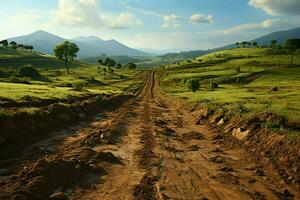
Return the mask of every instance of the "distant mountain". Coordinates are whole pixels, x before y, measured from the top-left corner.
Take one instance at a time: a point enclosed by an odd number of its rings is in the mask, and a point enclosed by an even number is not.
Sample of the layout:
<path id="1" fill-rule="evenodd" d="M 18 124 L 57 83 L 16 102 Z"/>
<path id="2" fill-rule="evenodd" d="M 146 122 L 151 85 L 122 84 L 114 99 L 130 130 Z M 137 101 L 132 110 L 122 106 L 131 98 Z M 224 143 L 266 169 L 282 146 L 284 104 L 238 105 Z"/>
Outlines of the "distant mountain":
<path id="1" fill-rule="evenodd" d="M 266 35 L 249 41 L 249 42 L 253 42 L 256 41 L 260 46 L 269 45 L 272 40 L 277 40 L 277 43 L 282 45 L 283 44 L 284 44 L 287 39 L 294 38 L 300 38 L 300 26 L 299 28 L 289 29 L 291 30 L 280 31 L 274 32 Z M 212 50 L 215 51 L 232 48 L 236 46 L 235 44 L 231 44 L 226 46 L 214 49 Z"/>
<path id="2" fill-rule="evenodd" d="M 110 56 L 114 55 L 114 56 L 118 55 L 137 56 L 145 57 L 146 56 L 150 56 L 153 54 L 134 49 L 127 46 L 115 40 L 110 40 L 106 41 L 98 38 L 94 36 L 85 37 L 82 36 L 80 37 L 68 40 L 75 43 L 79 46 L 80 50 L 77 57 L 81 58 L 98 56 L 101 54 L 105 54 Z M 45 53 L 49 54 L 53 54 L 53 50 L 55 46 L 61 43 L 67 39 L 60 37 L 44 31 L 39 30 L 31 34 L 18 37 L 10 38 L 7 40 L 12 41 L 16 41 L 17 43 L 28 44 L 33 45 L 35 50 Z"/>
<path id="3" fill-rule="evenodd" d="M 254 39 L 248 42 L 252 42 L 256 41 L 259 45 L 269 45 L 272 40 L 277 40 L 278 45 L 279 44 L 284 44 L 284 43 L 287 39 L 294 38 L 300 38 L 300 27 L 298 28 L 282 31 L 274 32 L 264 36 Z M 187 51 L 176 53 L 168 53 L 158 57 L 165 58 L 171 58 L 175 60 L 181 60 L 192 59 L 202 55 L 208 54 L 209 53 L 227 49 L 234 48 L 237 46 L 235 44 L 231 44 L 229 45 L 209 50 L 205 50 Z"/>

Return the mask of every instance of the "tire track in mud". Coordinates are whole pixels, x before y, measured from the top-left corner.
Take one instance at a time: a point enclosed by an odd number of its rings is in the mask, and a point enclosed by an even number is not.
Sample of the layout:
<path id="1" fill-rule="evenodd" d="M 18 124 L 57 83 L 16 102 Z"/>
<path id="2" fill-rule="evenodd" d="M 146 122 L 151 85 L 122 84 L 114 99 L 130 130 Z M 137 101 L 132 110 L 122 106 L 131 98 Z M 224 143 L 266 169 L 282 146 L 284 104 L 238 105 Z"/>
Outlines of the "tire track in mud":
<path id="1" fill-rule="evenodd" d="M 105 118 L 98 121 L 96 125 L 83 130 L 81 134 L 67 139 L 52 158 L 46 162 L 42 161 L 43 166 L 42 170 L 33 172 L 40 176 L 43 170 L 47 168 L 46 164 L 53 164 L 52 160 L 56 162 L 60 159 L 63 163 L 61 172 L 73 171 L 77 174 L 79 165 L 80 178 L 81 185 L 70 176 L 66 177 L 67 173 L 59 173 L 61 177 L 71 179 L 72 184 L 67 182 L 62 191 L 66 193 L 70 199 L 99 200 L 105 199 L 110 200 L 118 199 L 127 200 L 131 199 L 142 200 L 170 199 L 205 200 L 209 199 L 244 200 L 284 199 L 276 194 L 285 188 L 270 175 L 268 171 L 258 166 L 256 161 L 251 160 L 244 151 L 226 145 L 222 139 L 214 137 L 215 135 L 208 127 L 196 125 L 192 116 L 172 103 L 159 92 L 159 82 L 157 72 L 153 71 L 145 74 L 144 86 L 135 98 L 130 100 L 117 110 L 107 114 Z M 52 188 L 45 193 L 45 197 L 56 190 Z M 70 192 L 66 192 L 70 187 L 74 189 Z M 35 182 L 37 186 L 41 187 L 40 182 Z M 62 186 L 55 183 L 55 187 Z M 285 199 L 298 199 L 289 197 Z"/>
<path id="2" fill-rule="evenodd" d="M 155 71 L 154 71 L 148 75 L 148 79 L 146 84 L 139 96 L 140 99 L 143 99 L 143 105 L 142 126 L 142 132 L 140 140 L 142 147 L 136 152 L 139 156 L 139 167 L 145 171 L 143 176 L 139 184 L 135 187 L 134 192 L 134 196 L 136 200 L 151 200 L 160 199 L 158 183 L 157 183 L 160 177 L 159 170 L 158 158 L 154 151 L 154 147 L 156 146 L 156 142 L 154 136 L 154 130 L 152 125 L 153 123 L 153 110 L 149 104 L 155 104 L 154 94 L 155 80 Z"/>

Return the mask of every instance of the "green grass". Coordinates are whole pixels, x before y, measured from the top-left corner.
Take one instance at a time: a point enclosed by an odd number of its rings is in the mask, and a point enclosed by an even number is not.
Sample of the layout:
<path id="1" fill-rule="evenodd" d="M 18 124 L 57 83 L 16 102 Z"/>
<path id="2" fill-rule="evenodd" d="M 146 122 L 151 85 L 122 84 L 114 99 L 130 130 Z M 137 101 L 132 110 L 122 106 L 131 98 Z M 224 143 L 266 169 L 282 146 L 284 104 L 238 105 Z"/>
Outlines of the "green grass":
<path id="1" fill-rule="evenodd" d="M 242 48 L 238 49 L 227 50 L 202 56 L 189 62 L 184 61 L 179 64 L 173 64 L 164 67 L 165 75 L 162 79 L 162 90 L 175 96 L 188 98 L 190 102 L 206 102 L 215 104 L 230 109 L 234 107 L 243 107 L 243 112 L 248 114 L 263 111 L 267 111 L 285 116 L 290 121 L 300 122 L 300 54 L 295 55 L 294 67 L 288 65 L 290 57 L 288 54 L 265 48 Z M 201 85 L 200 91 L 194 93 L 188 90 L 185 83 L 189 78 L 195 78 L 199 80 Z M 215 82 L 219 84 L 218 88 L 211 90 L 210 83 L 212 76 Z M 280 91 L 270 91 L 270 87 L 278 87 Z M 240 73 L 235 69 L 240 66 Z"/>
<path id="2" fill-rule="evenodd" d="M 114 73 L 103 73 L 103 66 L 99 70 L 99 66 L 75 61 L 71 66 L 71 74 L 66 73 L 63 62 L 59 61 L 51 56 L 42 54 L 35 52 L 16 51 L 16 50 L 0 48 L 0 99 L 10 99 L 16 101 L 25 101 L 29 97 L 41 99 L 65 99 L 71 96 L 74 97 L 79 97 L 91 94 L 102 94 L 131 92 L 137 89 L 143 81 L 138 79 L 132 79 L 136 74 L 141 72 L 137 70 L 129 70 L 123 69 L 119 70 L 115 69 Z M 20 77 L 18 74 L 18 68 L 27 64 L 30 64 L 38 70 L 42 77 L 36 78 Z"/>

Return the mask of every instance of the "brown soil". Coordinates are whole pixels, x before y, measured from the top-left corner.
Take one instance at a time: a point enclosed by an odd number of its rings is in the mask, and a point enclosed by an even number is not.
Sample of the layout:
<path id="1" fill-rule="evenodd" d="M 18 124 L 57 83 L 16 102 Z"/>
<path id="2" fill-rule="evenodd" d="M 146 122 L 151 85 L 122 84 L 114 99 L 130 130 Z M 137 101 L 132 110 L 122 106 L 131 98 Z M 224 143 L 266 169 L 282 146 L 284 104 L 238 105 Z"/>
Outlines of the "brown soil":
<path id="1" fill-rule="evenodd" d="M 235 145 L 222 134 L 211 129 L 207 124 L 195 119 L 190 111 L 184 110 L 171 99 L 159 93 L 159 84 L 157 72 L 153 71 L 146 74 L 144 87 L 140 91 L 135 98 L 130 98 L 117 110 L 104 112 L 101 118 L 94 119 L 85 127 L 79 127 L 76 134 L 66 135 L 55 147 L 51 154 L 36 156 L 37 160 L 26 161 L 23 157 L 18 158 L 21 168 L 14 169 L 17 171 L 0 183 L 0 199 L 47 199 L 54 193 L 63 192 L 71 199 L 97 200 L 108 199 L 135 199 L 139 200 L 156 199 L 226 199 L 230 200 L 251 199 L 300 199 L 300 193 L 295 184 L 282 181 L 281 177 L 276 175 L 274 169 L 264 165 L 250 153 Z M 222 118 L 222 114 L 218 114 L 212 121 L 218 121 Z M 8 171 L 16 164 L 6 164 Z M 208 111 L 205 116 L 209 116 Z"/>

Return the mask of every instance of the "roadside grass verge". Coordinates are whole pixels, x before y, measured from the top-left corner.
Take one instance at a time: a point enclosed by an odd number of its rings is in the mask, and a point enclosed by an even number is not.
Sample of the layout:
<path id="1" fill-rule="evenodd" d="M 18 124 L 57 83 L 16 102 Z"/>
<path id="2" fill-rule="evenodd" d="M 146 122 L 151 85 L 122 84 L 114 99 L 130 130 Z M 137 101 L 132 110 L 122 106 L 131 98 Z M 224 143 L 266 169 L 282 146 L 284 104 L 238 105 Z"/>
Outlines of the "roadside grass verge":
<path id="1" fill-rule="evenodd" d="M 165 66 L 161 85 L 163 91 L 177 97 L 182 97 L 192 104 L 196 102 L 209 105 L 214 104 L 229 110 L 235 110 L 245 115 L 262 112 L 269 112 L 283 116 L 290 122 L 294 124 L 300 124 L 300 54 L 295 55 L 295 62 L 293 66 L 288 66 L 289 55 L 282 52 L 277 52 L 271 49 L 242 48 L 218 52 L 199 57 L 191 62 L 184 61 L 179 64 Z M 188 90 L 186 86 L 186 81 L 191 78 L 199 80 L 200 84 L 200 90 L 194 93 Z M 216 88 L 211 88 L 211 83 L 212 79 L 219 86 Z M 291 131 L 294 136 L 296 131 Z"/>

